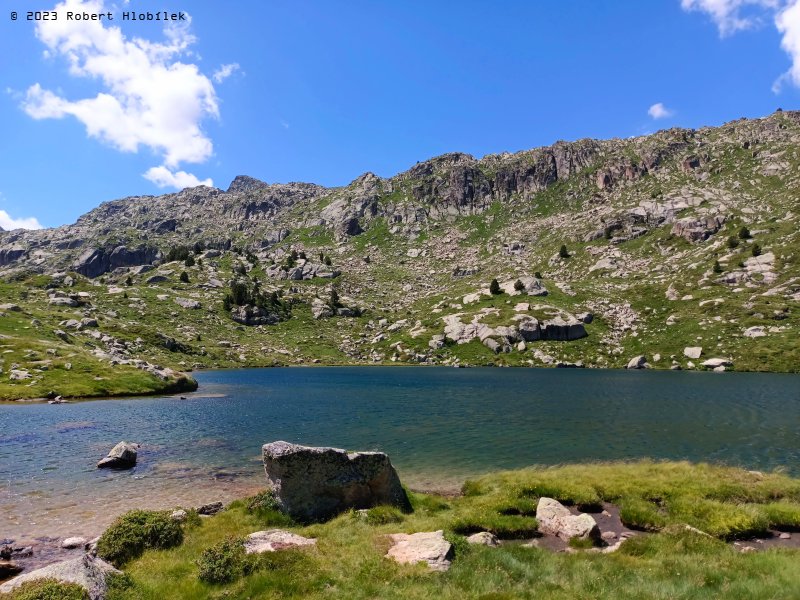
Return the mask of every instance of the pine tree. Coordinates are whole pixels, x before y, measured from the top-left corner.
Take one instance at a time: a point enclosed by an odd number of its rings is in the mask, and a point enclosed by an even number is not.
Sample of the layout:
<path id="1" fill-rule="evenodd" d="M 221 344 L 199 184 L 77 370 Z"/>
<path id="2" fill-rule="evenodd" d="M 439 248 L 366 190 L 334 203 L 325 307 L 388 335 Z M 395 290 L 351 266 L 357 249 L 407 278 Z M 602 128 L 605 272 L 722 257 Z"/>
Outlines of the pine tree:
<path id="1" fill-rule="evenodd" d="M 496 278 L 491 281 L 489 288 L 490 293 L 494 295 L 497 295 L 502 293 L 502 291 L 499 284 L 497 279 Z"/>

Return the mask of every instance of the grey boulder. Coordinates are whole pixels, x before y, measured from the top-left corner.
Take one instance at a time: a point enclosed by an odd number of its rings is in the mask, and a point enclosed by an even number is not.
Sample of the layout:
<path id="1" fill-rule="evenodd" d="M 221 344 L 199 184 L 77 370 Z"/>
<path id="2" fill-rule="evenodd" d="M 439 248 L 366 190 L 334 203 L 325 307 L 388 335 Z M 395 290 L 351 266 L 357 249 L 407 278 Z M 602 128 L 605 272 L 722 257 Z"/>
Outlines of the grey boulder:
<path id="1" fill-rule="evenodd" d="M 263 461 L 268 484 L 274 493 L 281 509 L 293 517 L 303 521 L 321 521 L 349 509 L 362 509 L 384 504 L 394 505 L 404 510 L 410 510 L 410 502 L 395 470 L 386 454 L 379 452 L 348 452 L 344 450 L 325 447 L 312 447 L 292 444 L 282 440 L 263 445 Z"/>
<path id="2" fill-rule="evenodd" d="M 99 461 L 97 465 L 98 468 L 105 468 L 124 469 L 131 468 L 136 465 L 137 457 L 137 452 L 139 444 L 121 441 L 109 452 L 107 456 Z"/>
<path id="3" fill-rule="evenodd" d="M 74 583 L 87 590 L 90 600 L 105 600 L 108 589 L 107 578 L 109 574 L 117 574 L 122 573 L 101 559 L 85 554 L 75 558 L 50 565 L 18 576 L 0 586 L 0 593 L 7 593 L 11 592 L 23 584 L 32 581 L 46 579 L 53 579 L 65 583 Z"/>

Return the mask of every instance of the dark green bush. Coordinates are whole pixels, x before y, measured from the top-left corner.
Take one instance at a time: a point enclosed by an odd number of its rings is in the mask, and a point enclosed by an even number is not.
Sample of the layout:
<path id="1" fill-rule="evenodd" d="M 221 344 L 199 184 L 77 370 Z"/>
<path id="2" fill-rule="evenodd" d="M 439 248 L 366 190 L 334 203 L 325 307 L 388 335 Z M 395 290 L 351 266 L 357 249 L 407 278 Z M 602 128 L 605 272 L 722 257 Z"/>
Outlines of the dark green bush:
<path id="1" fill-rule="evenodd" d="M 493 279 L 490 284 L 489 289 L 490 293 L 494 295 L 497 295 L 502 293 L 502 291 L 497 280 L 498 279 Z"/>
<path id="2" fill-rule="evenodd" d="M 559 251 L 559 255 L 560 257 L 565 259 L 570 257 L 570 253 L 569 253 L 567 248 L 566 245 L 562 245 Z"/>
<path id="3" fill-rule="evenodd" d="M 742 226 L 739 231 L 737 236 L 741 239 L 749 239 L 751 236 L 749 229 L 745 226 Z"/>
<path id="4" fill-rule="evenodd" d="M 727 243 L 729 248 L 733 249 L 734 248 L 738 247 L 739 243 L 738 239 L 734 236 L 730 236 Z"/>
<path id="5" fill-rule="evenodd" d="M 31 581 L 23 584 L 12 592 L 8 594 L 0 594 L 0 600 L 89 600 L 89 593 L 82 587 L 73 583 L 63 583 L 53 579 L 40 579 L 42 580 Z"/>
<path id="6" fill-rule="evenodd" d="M 102 535 L 98 543 L 98 555 L 118 567 L 139 556 L 147 549 L 170 548 L 181 544 L 183 540 L 183 532 L 180 524 L 171 518 L 168 512 L 133 510 L 116 519 L 108 529 Z"/>
<path id="7" fill-rule="evenodd" d="M 204 582 L 214 584 L 229 583 L 239 578 L 248 571 L 248 558 L 245 551 L 244 540 L 237 538 L 229 538 L 203 551 L 197 562 L 199 569 L 198 578 Z"/>
<path id="8" fill-rule="evenodd" d="M 179 280 L 184 283 L 189 283 L 190 281 L 188 274 L 185 270 L 180 275 Z"/>
<path id="9" fill-rule="evenodd" d="M 751 252 L 753 257 L 757 257 L 758 256 L 762 253 L 762 250 L 759 244 L 753 244 Z"/>
<path id="10" fill-rule="evenodd" d="M 517 291 L 524 291 L 525 289 L 525 285 L 520 281 L 522 280 L 517 279 L 514 284 L 514 289 Z"/>

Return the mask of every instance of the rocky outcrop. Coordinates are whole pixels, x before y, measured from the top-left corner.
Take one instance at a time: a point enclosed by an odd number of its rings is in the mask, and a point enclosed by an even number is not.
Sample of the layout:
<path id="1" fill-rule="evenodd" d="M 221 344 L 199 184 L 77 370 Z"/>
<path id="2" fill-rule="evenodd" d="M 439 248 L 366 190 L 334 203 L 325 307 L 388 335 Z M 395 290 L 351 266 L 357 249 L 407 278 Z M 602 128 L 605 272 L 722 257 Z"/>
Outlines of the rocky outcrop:
<path id="1" fill-rule="evenodd" d="M 467 543 L 474 545 L 482 545 L 491 547 L 495 547 L 499 546 L 499 540 L 495 535 L 487 531 L 483 531 L 471 535 L 466 538 Z"/>
<path id="2" fill-rule="evenodd" d="M 671 235 L 682 237 L 690 242 L 702 242 L 718 231 L 726 221 L 726 217 L 721 215 L 717 215 L 712 217 L 699 218 L 689 217 L 681 219 L 675 222 L 671 231 Z"/>
<path id="3" fill-rule="evenodd" d="M 80 255 L 72 265 L 72 270 L 90 278 L 94 278 L 120 267 L 126 267 L 150 264 L 161 256 L 160 251 L 156 248 L 146 246 L 130 249 L 125 246 L 119 246 L 110 251 L 103 248 L 89 248 Z"/>
<path id="4" fill-rule="evenodd" d="M 410 503 L 388 456 L 380 452 L 347 452 L 336 448 L 302 446 L 281 441 L 263 445 L 263 461 L 268 485 L 275 495 L 281 509 L 293 517 L 303 521 L 324 520 L 350 508 L 361 509 L 383 504 L 393 505 L 405 510 L 410 510 Z"/>
<path id="5" fill-rule="evenodd" d="M 541 497 L 537 505 L 536 518 L 539 524 L 539 531 L 545 534 L 555 535 L 565 541 L 575 538 L 600 542 L 601 538 L 600 530 L 594 518 L 585 513 L 574 515 L 568 509 L 555 499 L 545 497 Z"/>
<path id="6" fill-rule="evenodd" d="M 137 461 L 137 451 L 140 445 L 128 442 L 121 441 L 110 451 L 106 457 L 100 460 L 97 464 L 97 468 L 127 469 L 134 467 Z"/>
<path id="7" fill-rule="evenodd" d="M 238 323 L 249 326 L 268 325 L 272 325 L 277 323 L 281 320 L 279 315 L 264 308 L 251 305 L 244 305 L 231 308 L 231 316 L 232 320 Z"/>
<path id="8" fill-rule="evenodd" d="M 9 593 L 25 583 L 38 580 L 51 579 L 64 583 L 73 583 L 79 585 L 87 591 L 90 600 L 105 600 L 108 590 L 108 584 L 107 579 L 110 574 L 120 574 L 122 573 L 101 559 L 85 554 L 78 557 L 50 565 L 34 571 L 20 575 L 10 581 L 0 585 L 0 593 Z"/>
<path id="9" fill-rule="evenodd" d="M 423 532 L 411 534 L 398 533 L 389 535 L 392 545 L 387 552 L 386 556 L 401 564 L 426 563 L 431 570 L 443 572 L 450 568 L 454 552 L 451 544 L 444 538 L 443 530 L 432 532 Z"/>
<path id="10" fill-rule="evenodd" d="M 0 267 L 10 265 L 14 263 L 26 255 L 26 249 L 19 246 L 12 246 L 14 247 L 0 249 Z"/>

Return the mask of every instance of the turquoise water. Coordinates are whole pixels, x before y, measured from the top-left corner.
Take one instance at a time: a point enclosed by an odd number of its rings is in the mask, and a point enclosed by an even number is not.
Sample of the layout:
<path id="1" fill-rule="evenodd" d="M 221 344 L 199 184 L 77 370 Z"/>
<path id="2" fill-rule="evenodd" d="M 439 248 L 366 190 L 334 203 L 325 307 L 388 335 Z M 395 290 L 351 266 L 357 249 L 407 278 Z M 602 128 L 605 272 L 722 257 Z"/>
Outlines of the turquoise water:
<path id="1" fill-rule="evenodd" d="M 261 444 L 279 439 L 311 445 L 387 451 L 403 479 L 413 487 L 454 489 L 467 477 L 493 470 L 540 464 L 647 457 L 712 461 L 765 470 L 783 468 L 800 475 L 800 375 L 576 370 L 351 367 L 235 370 L 197 373 L 200 390 L 185 400 L 174 397 L 95 401 L 61 405 L 1 405 L 0 414 L 0 537 L 93 532 L 100 529 L 116 514 L 134 506 L 167 507 L 233 498 L 262 485 Z M 137 468 L 129 472 L 98 471 L 94 464 L 120 439 L 142 443 Z"/>

